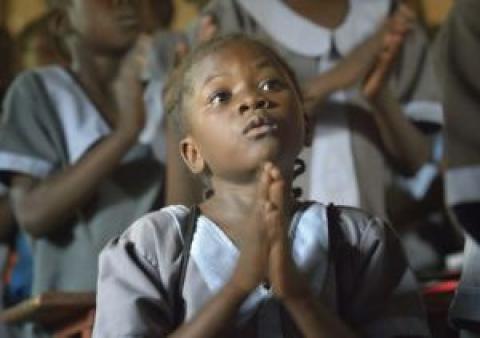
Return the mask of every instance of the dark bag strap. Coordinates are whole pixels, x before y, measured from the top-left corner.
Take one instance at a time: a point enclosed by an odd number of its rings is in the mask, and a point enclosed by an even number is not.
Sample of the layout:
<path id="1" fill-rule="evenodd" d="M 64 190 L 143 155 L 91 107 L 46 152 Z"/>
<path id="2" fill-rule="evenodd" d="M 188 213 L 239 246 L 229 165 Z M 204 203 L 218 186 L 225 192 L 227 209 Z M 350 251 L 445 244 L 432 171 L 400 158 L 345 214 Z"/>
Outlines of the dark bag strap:
<path id="1" fill-rule="evenodd" d="M 344 285 L 344 274 L 342 271 L 342 251 L 340 248 L 341 243 L 343 240 L 343 233 L 341 227 L 340 210 L 331 202 L 327 207 L 327 219 L 329 239 L 329 248 L 330 261 L 333 262 L 335 275 L 335 282 L 337 310 L 340 317 L 344 319 L 344 308 L 345 294 L 342 285 Z"/>
<path id="2" fill-rule="evenodd" d="M 175 325 L 179 326 L 183 323 L 185 315 L 185 302 L 182 293 L 185 281 L 186 274 L 189 260 L 190 256 L 190 252 L 194 234 L 196 230 L 197 224 L 197 220 L 200 214 L 200 209 L 198 205 L 194 205 L 194 206 L 190 208 L 187 218 L 186 230 L 184 233 L 184 244 L 181 255 L 180 269 L 177 287 L 174 316 L 175 320 Z"/>

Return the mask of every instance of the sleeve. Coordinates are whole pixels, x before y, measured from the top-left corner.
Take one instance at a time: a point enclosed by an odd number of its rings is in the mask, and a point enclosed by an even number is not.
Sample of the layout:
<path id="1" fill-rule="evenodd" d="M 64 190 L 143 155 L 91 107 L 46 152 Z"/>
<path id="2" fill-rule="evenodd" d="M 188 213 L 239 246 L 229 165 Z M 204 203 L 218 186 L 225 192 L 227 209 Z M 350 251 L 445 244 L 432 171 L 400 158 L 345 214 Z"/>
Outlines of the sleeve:
<path id="1" fill-rule="evenodd" d="M 421 200 L 426 197 L 435 178 L 439 176 L 439 165 L 443 156 L 443 138 L 442 131 L 444 122 L 441 98 L 441 91 L 434 67 L 433 56 L 427 35 L 421 26 L 417 25 L 407 39 L 392 80 L 396 94 L 400 101 L 405 115 L 423 133 L 429 138 L 432 146 L 429 161 L 423 165 L 413 177 L 407 177 L 400 175 L 394 175 L 394 186 L 405 192 L 415 200 Z"/>
<path id="2" fill-rule="evenodd" d="M 157 338 L 166 337 L 174 328 L 174 297 L 175 293 L 174 288 L 179 262 L 179 237 L 177 231 L 161 230 L 175 227 L 160 227 L 152 222 L 139 220 L 121 237 L 109 243 L 102 252 L 99 259 L 99 271 L 97 289 L 97 303 L 95 323 L 93 338 L 134 338 L 147 337 Z M 161 223 L 173 225 L 164 216 Z"/>
<path id="3" fill-rule="evenodd" d="M 61 163 L 60 154 L 62 148 L 63 138 L 57 116 L 51 105 L 40 77 L 33 72 L 27 72 L 18 76 L 7 93 L 3 106 L 3 114 L 0 129 L 0 171 L 4 175 L 10 172 L 17 172 L 41 178 L 45 177 Z"/>
<path id="4" fill-rule="evenodd" d="M 420 126 L 424 125 L 428 126 L 427 132 L 431 129 L 436 130 L 443 125 L 443 111 L 441 103 L 440 88 L 436 74 L 434 69 L 433 56 L 431 52 L 429 41 L 425 31 L 420 25 L 417 25 L 410 34 L 405 43 L 403 50 L 393 77 L 394 87 L 402 105 L 405 113 L 412 121 Z"/>
<path id="5" fill-rule="evenodd" d="M 408 265 L 399 240 L 391 228 L 378 218 L 354 215 L 353 220 L 346 220 L 350 233 L 349 238 L 353 239 L 343 253 L 349 259 L 349 276 L 342 276 L 340 283 L 350 283 L 349 287 L 340 287 L 344 291 L 340 299 L 344 303 L 339 307 L 344 309 L 344 315 L 349 323 L 364 337 L 375 338 L 399 338 L 430 337 L 424 309 L 416 280 Z"/>
<path id="6" fill-rule="evenodd" d="M 480 215 L 480 135 L 478 131 L 480 120 L 480 63 L 477 56 L 480 51 L 480 23 L 478 19 L 480 12 L 480 2 L 476 0 L 462 0 L 456 2 L 447 21 L 439 34 L 435 50 L 438 72 L 441 76 L 445 110 L 446 153 L 448 158 L 445 178 L 447 204 L 451 209 L 455 222 L 463 226 L 476 240 L 480 242 L 480 229 L 478 222 Z"/>

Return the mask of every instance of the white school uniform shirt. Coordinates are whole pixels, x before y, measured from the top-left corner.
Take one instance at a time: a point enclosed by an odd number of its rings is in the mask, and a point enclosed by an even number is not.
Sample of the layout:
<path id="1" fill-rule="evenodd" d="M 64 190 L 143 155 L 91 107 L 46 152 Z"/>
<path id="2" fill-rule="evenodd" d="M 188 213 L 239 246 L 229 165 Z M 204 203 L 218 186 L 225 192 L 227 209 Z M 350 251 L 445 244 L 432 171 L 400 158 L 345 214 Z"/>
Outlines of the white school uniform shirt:
<path id="1" fill-rule="evenodd" d="M 10 88 L 5 98 L 3 119 L 0 128 L 0 172 L 5 173 L 22 173 L 41 180 L 58 173 L 81 160 L 96 143 L 111 133 L 111 129 L 77 80 L 69 71 L 59 66 L 51 66 L 24 72 L 19 75 Z M 135 219 L 160 206 L 163 181 L 163 166 L 153 155 L 150 143 L 152 135 L 146 127 L 137 144 L 132 147 L 112 173 L 101 182 L 86 206 L 77 210 L 71 220 L 56 235 L 32 240 L 32 251 L 34 263 L 32 294 L 36 295 L 49 290 L 94 291 L 96 286 L 98 253 L 111 238 L 119 235 Z"/>
<path id="2" fill-rule="evenodd" d="M 357 90 L 335 92 L 330 99 L 330 106 L 319 113 L 314 133 L 314 140 L 311 149 L 306 149 L 301 157 L 307 162 L 307 173 L 298 179 L 298 183 L 303 189 L 305 197 L 325 203 L 329 202 L 360 207 L 381 216 L 385 216 L 385 187 L 390 179 L 390 169 L 378 139 L 376 126 L 359 112 L 358 106 L 350 105 L 358 96 Z M 226 34 L 240 31 L 264 39 L 274 47 L 293 68 L 301 82 L 327 70 L 374 32 L 388 15 L 395 1 L 388 0 L 350 0 L 350 9 L 343 23 L 332 31 L 311 22 L 295 12 L 280 0 L 214 0 L 207 5 L 205 11 L 218 17 L 220 34 Z M 405 113 L 412 121 L 442 123 L 442 114 L 428 57 L 425 34 L 419 29 L 415 29 L 407 41 L 401 58 L 403 66 L 397 70 L 395 79 L 391 81 L 404 108 Z M 430 172 L 422 175 L 422 180 L 430 181 L 434 175 Z"/>
<path id="3" fill-rule="evenodd" d="M 188 209 L 183 206 L 170 206 L 139 219 L 123 235 L 107 244 L 100 257 L 96 315 L 94 333 L 94 338 L 141 337 L 167 337 L 179 324 L 175 310 L 181 294 L 185 301 L 185 317 L 181 321 L 190 321 L 229 280 L 235 268 L 240 252 L 227 235 L 211 220 L 203 215 L 199 217 L 193 239 L 183 285 L 179 291 L 179 278 L 186 228 L 190 226 L 187 221 Z M 413 337 L 430 337 L 415 280 L 407 264 L 398 240 L 389 226 L 379 219 L 352 208 L 338 208 L 344 240 L 339 248 L 344 259 L 331 256 L 326 210 L 324 205 L 314 203 L 301 205 L 292 219 L 289 230 L 293 259 L 298 268 L 306 277 L 310 284 L 313 295 L 334 313 L 342 312 L 341 318 L 363 337 L 376 338 Z M 243 302 L 225 337 L 289 338 L 300 337 L 290 316 L 275 298 L 271 291 L 259 285 Z M 335 263 L 342 261 L 342 276 L 338 279 Z"/>

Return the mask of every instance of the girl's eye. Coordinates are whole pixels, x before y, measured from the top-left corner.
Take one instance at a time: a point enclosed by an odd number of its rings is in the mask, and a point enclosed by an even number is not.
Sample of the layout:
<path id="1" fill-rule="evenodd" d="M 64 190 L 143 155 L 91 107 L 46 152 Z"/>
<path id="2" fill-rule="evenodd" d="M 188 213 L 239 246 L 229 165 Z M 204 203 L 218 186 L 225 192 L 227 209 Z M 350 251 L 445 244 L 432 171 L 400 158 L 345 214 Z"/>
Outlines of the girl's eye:
<path id="1" fill-rule="evenodd" d="M 209 97 L 209 103 L 216 105 L 224 103 L 230 99 L 231 97 L 231 93 L 227 91 L 218 91 L 214 93 Z"/>
<path id="2" fill-rule="evenodd" d="M 276 91 L 280 90 L 284 88 L 284 83 L 277 79 L 269 79 L 260 83 L 260 89 L 264 91 Z"/>

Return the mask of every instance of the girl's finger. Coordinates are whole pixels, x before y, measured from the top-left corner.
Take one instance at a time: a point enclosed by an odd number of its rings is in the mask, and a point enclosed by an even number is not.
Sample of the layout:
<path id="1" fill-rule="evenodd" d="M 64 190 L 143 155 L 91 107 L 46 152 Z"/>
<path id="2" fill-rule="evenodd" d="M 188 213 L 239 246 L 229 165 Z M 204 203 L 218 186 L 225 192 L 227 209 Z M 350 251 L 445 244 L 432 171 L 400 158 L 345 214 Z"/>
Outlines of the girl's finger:
<path id="1" fill-rule="evenodd" d="M 262 169 L 259 175 L 260 175 L 259 178 L 257 188 L 257 201 L 261 203 L 266 202 L 264 201 L 269 201 L 269 190 L 271 182 L 271 179 L 269 173 L 269 168 L 271 165 L 270 163 L 266 163 Z"/>
<path id="2" fill-rule="evenodd" d="M 281 179 L 277 180 L 275 180 L 271 185 L 269 191 L 269 201 L 274 205 L 276 209 L 283 210 L 285 210 L 284 209 L 286 205 L 285 186 L 285 182 Z"/>

